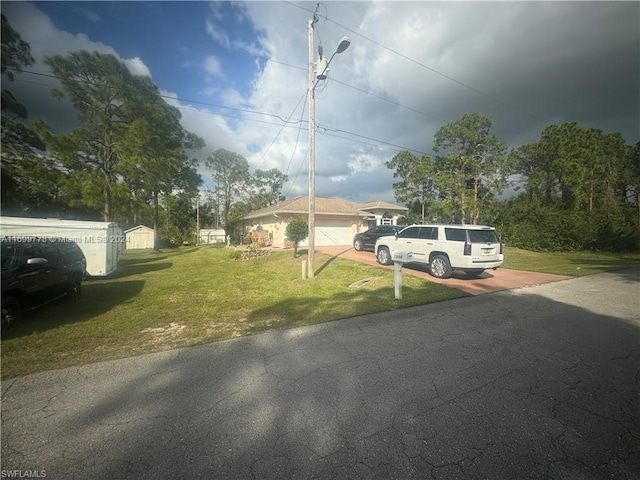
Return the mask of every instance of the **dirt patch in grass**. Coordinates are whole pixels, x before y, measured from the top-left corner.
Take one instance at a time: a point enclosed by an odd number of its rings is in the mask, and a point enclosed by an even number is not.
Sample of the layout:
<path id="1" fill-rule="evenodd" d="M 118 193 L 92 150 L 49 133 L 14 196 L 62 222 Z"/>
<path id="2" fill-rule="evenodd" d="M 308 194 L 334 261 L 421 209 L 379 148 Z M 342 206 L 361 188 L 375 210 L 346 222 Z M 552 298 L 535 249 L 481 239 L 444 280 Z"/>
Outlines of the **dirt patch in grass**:
<path id="1" fill-rule="evenodd" d="M 168 325 L 160 327 L 142 329 L 142 334 L 148 334 L 151 344 L 164 344 L 169 343 L 180 338 L 187 326 L 173 322 Z"/>

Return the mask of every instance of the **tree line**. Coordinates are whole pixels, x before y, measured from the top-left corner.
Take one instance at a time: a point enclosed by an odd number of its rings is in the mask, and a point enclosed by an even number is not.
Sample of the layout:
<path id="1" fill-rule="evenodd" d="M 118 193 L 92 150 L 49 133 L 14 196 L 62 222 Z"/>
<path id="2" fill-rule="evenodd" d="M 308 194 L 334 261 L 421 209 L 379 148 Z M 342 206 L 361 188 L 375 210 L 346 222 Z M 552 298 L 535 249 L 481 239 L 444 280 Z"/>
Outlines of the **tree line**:
<path id="1" fill-rule="evenodd" d="M 161 240 L 179 244 L 195 236 L 195 203 L 202 182 L 197 161 L 188 155 L 204 147 L 204 140 L 182 127 L 180 110 L 167 104 L 149 77 L 132 74 L 115 56 L 83 51 L 45 58 L 45 62 L 62 84 L 51 95 L 69 100 L 75 108 L 78 126 L 68 133 L 57 132 L 40 120 L 27 123 L 27 108 L 7 90 L 2 90 L 1 214 L 116 221 L 127 227 L 143 223 L 154 226 L 157 248 Z M 511 149 L 492 132 L 492 120 L 483 114 L 469 113 L 439 129 L 434 136 L 434 156 L 401 151 L 386 163 L 397 181 L 393 185 L 396 200 L 409 208 L 407 222 L 481 223 L 495 225 L 507 244 L 537 250 L 597 249 L 608 250 L 640 250 L 640 143 L 628 146 L 620 133 L 606 134 L 597 129 L 583 127 L 574 122 L 545 127 L 538 141 Z M 277 169 L 251 171 L 245 157 L 224 149 L 217 149 L 204 161 L 216 186 L 199 205 L 201 227 L 229 229 L 233 219 L 283 200 L 282 189 L 289 178 Z M 28 46 L 2 15 L 2 72 L 12 81 L 15 73 L 34 62 Z"/>
<path id="2" fill-rule="evenodd" d="M 409 207 L 409 222 L 438 222 L 488 224 L 496 226 L 507 244 L 537 250 L 570 250 L 574 249 L 627 250 L 636 251 L 640 249 L 640 143 L 628 146 L 620 133 L 606 134 L 597 129 L 583 127 L 574 122 L 548 126 L 543 130 L 539 140 L 510 150 L 491 130 L 492 120 L 483 114 L 469 113 L 437 130 L 434 136 L 434 150 L 439 156 L 419 155 L 403 150 L 386 163 L 398 180 L 393 186 L 396 199 Z"/>
<path id="3" fill-rule="evenodd" d="M 182 127 L 180 110 L 165 103 L 157 86 L 146 76 L 132 74 L 125 64 L 112 55 L 80 51 L 47 57 L 44 62 L 62 85 L 52 91 L 52 96 L 69 100 L 75 109 L 77 125 L 71 132 L 63 133 L 39 120 L 27 123 L 28 112 L 24 105 L 8 90 L 2 90 L 2 178 L 0 207 L 3 215 L 18 215 L 112 221 L 128 226 L 145 223 L 154 227 L 157 248 L 161 241 L 180 244 L 194 237 L 196 224 L 195 201 L 203 181 L 197 170 L 198 162 L 188 155 L 203 148 L 205 141 Z M 247 160 L 235 153 L 218 148 L 205 162 L 213 172 L 215 188 L 202 203 L 202 227 L 225 227 L 233 219 L 251 210 L 267 206 L 279 200 L 287 177 L 276 169 L 250 171 Z M 2 15 L 2 72 L 12 82 L 15 73 L 34 63 L 29 46 Z"/>

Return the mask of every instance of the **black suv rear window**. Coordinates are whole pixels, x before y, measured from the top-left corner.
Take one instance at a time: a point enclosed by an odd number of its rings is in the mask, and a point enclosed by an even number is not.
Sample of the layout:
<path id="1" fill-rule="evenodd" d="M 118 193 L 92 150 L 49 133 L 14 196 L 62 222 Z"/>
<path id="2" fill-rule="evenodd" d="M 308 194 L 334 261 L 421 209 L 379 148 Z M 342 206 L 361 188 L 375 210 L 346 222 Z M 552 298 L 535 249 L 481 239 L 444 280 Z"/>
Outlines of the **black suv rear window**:
<path id="1" fill-rule="evenodd" d="M 493 230 L 469 230 L 469 236 L 471 243 L 499 243 L 499 241 L 495 231 Z"/>

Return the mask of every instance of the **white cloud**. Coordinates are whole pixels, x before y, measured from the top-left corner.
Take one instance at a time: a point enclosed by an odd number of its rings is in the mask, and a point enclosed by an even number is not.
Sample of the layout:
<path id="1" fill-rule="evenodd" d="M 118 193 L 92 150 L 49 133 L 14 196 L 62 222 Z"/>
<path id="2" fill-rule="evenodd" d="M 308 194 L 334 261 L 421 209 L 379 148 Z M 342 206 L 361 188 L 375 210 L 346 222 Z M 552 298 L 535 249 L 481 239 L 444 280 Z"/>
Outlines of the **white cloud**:
<path id="1" fill-rule="evenodd" d="M 246 106 L 246 100 L 239 91 L 233 88 L 228 88 L 223 91 L 221 95 L 223 99 L 225 105 L 232 107 L 242 107 Z"/>
<path id="2" fill-rule="evenodd" d="M 139 57 L 137 57 L 130 59 L 125 59 L 124 62 L 127 67 L 133 74 L 138 75 L 147 76 L 151 78 L 151 74 L 148 68 L 144 63 Z"/>
<path id="3" fill-rule="evenodd" d="M 374 155 L 361 153 L 359 154 L 352 155 L 351 160 L 349 160 L 347 164 L 352 174 L 356 174 L 362 172 L 370 172 L 375 170 L 380 167 L 382 162 L 377 158 Z"/>
<path id="4" fill-rule="evenodd" d="M 222 3 L 213 2 L 210 5 L 212 16 L 206 19 L 206 30 L 216 42 L 225 48 L 243 52 L 256 56 L 264 56 L 266 52 L 253 41 L 247 41 L 237 38 L 232 39 L 225 29 L 229 25 L 229 21 L 234 21 L 240 24 L 246 23 L 248 16 L 247 10 L 244 4 L 238 3 L 230 3 L 231 13 L 224 14 Z"/>
<path id="5" fill-rule="evenodd" d="M 204 60 L 204 68 L 207 73 L 214 76 L 218 77 L 222 77 L 222 70 L 220 61 L 214 56 L 207 56 Z"/>
<path id="6" fill-rule="evenodd" d="M 519 2 L 462 3 L 449 2 L 328 2 L 315 28 L 315 47 L 321 42 L 329 57 L 344 34 L 351 38 L 351 46 L 332 61 L 328 82 L 319 86 L 316 96 L 316 194 L 361 200 L 393 200 L 391 171 L 383 164 L 399 150 L 364 138 L 377 139 L 407 148 L 429 152 L 436 129 L 468 112 L 482 112 L 494 118 L 494 132 L 514 146 L 537 139 L 542 128 L 554 122 L 573 121 L 609 131 L 622 131 L 629 143 L 638 142 L 638 62 L 640 57 L 637 24 L 639 5 L 631 3 Z M 231 4 L 212 2 L 205 26 L 216 47 L 255 56 L 257 66 L 251 79 L 238 77 L 227 52 L 211 49 L 216 55 L 200 58 L 198 65 L 206 74 L 203 82 L 192 87 L 194 92 L 218 99 L 227 106 L 271 113 L 294 122 L 283 128 L 280 119 L 241 112 L 224 112 L 224 117 L 198 105 L 180 105 L 184 127 L 206 139 L 207 147 L 197 155 L 202 160 L 217 148 L 226 148 L 246 156 L 253 168 L 278 168 L 292 179 L 284 189 L 288 196 L 306 193 L 308 133 L 306 129 L 307 112 L 299 102 L 307 91 L 307 22 L 312 14 L 287 3 L 259 2 Z M 34 58 L 83 49 L 118 55 L 112 47 L 90 40 L 86 35 L 61 32 L 32 4 L 5 2 L 2 13 L 22 12 L 13 23 L 31 45 Z M 125 60 L 133 71 L 147 71 L 143 57 Z M 45 88 L 35 108 L 54 102 Z M 323 18 L 325 14 L 354 31 L 349 31 Z M 267 58 L 303 68 L 299 70 L 276 62 L 263 62 Z M 251 92 L 244 94 L 242 89 L 249 81 Z M 47 72 L 40 64 L 32 70 Z M 389 101 L 362 92 L 369 91 Z"/>

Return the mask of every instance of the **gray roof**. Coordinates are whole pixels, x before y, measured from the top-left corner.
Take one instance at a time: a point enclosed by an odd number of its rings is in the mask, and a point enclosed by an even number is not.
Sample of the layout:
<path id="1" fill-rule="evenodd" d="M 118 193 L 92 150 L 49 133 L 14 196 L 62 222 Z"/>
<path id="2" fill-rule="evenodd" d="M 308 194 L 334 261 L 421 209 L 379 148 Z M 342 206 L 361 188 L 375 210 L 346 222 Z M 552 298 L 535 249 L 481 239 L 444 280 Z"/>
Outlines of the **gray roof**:
<path id="1" fill-rule="evenodd" d="M 366 216 L 370 214 L 369 210 L 379 209 L 392 210 L 398 212 L 405 212 L 408 208 L 386 202 L 379 201 L 364 203 L 358 203 L 338 198 L 331 198 L 315 197 L 315 210 L 316 214 L 351 216 Z M 268 207 L 263 208 L 250 213 L 240 219 L 253 219 L 280 213 L 301 214 L 308 214 L 308 196 L 299 196 Z"/>

